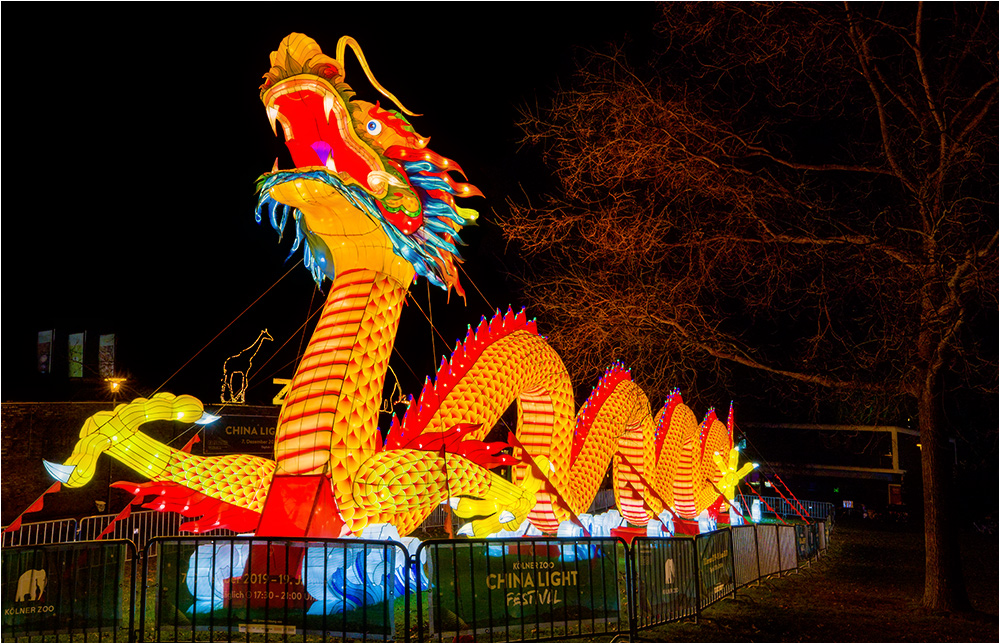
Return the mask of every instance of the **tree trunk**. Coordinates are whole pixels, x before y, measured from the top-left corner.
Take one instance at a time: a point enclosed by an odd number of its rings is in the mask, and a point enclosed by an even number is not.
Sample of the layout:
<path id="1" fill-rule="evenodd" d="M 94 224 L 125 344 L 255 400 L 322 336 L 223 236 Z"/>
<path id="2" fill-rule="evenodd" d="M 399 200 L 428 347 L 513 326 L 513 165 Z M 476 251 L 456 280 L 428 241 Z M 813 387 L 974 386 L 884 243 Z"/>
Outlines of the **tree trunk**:
<path id="1" fill-rule="evenodd" d="M 925 542 L 925 584 L 923 604 L 926 608 L 942 610 L 971 610 L 962 572 L 958 537 L 959 531 L 954 510 L 956 503 L 952 489 L 954 452 L 942 427 L 940 376 L 931 376 L 923 381 L 919 392 L 918 408 L 921 445 Z"/>

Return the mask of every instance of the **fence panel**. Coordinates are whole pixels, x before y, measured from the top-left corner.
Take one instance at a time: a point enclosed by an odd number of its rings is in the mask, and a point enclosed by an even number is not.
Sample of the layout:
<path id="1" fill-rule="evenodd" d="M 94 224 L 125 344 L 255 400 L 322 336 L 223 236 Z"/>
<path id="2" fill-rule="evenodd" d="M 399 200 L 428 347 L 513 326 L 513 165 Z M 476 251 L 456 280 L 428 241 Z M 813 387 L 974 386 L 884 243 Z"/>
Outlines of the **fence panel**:
<path id="1" fill-rule="evenodd" d="M 758 580 L 761 575 L 758 556 L 757 540 L 756 536 L 757 532 L 754 525 L 731 527 L 732 533 L 735 583 L 736 589 Z"/>
<path id="2" fill-rule="evenodd" d="M 459 521 L 452 510 L 444 505 L 438 505 L 424 521 L 418 529 L 427 532 L 431 530 L 444 528 L 450 519 L 453 531 L 456 531 L 459 526 Z"/>
<path id="3" fill-rule="evenodd" d="M 407 589 L 411 587 L 410 557 L 401 543 L 347 539 L 302 540 L 243 537 L 183 538 L 155 538 L 146 549 L 159 548 L 152 591 L 143 600 L 143 612 L 150 614 L 151 641 L 193 641 L 198 633 L 208 631 L 208 639 L 250 639 L 253 634 L 268 640 L 286 640 L 290 636 L 317 635 L 321 637 L 381 641 L 408 639 L 410 614 Z M 153 606 L 147 610 L 151 598 Z"/>
<path id="4" fill-rule="evenodd" d="M 704 609 L 734 591 L 734 584 L 732 542 L 730 530 L 726 529 L 697 535 L 695 539 L 698 559 L 699 609 Z"/>
<path id="5" fill-rule="evenodd" d="M 427 581 L 422 580 L 417 599 L 418 641 L 502 641 L 548 639 L 586 635 L 628 634 L 629 630 L 629 566 L 625 541 L 614 538 L 515 538 L 511 539 L 429 540 L 418 548 L 419 557 L 426 557 Z"/>
<path id="6" fill-rule="evenodd" d="M 687 538 L 654 538 L 638 537 L 631 543 L 632 552 L 635 611 L 636 629 L 642 629 L 696 615 L 698 611 L 698 597 L 696 563 L 696 550 L 694 540 Z"/>
<path id="7" fill-rule="evenodd" d="M 797 525 L 796 530 L 798 557 L 800 565 L 804 562 L 810 561 L 818 555 L 819 550 L 818 539 L 818 532 L 821 522 L 818 522 L 807 525 Z"/>
<path id="8" fill-rule="evenodd" d="M 587 512 L 590 514 L 595 514 L 604 512 L 610 509 L 616 508 L 616 503 L 613 490 L 606 489 L 598 491 Z"/>
<path id="9" fill-rule="evenodd" d="M 796 569 L 798 565 L 796 541 L 796 533 L 795 526 L 787 525 L 777 526 L 778 538 L 779 566 L 780 572 L 784 572 Z"/>
<path id="10" fill-rule="evenodd" d="M 134 641 L 135 546 L 131 542 L 120 540 L 11 547 L 2 549 L 2 581 L 3 641 L 16 641 L 22 638 L 42 637 L 46 641 Z M 126 563 L 126 553 L 131 553 L 130 563 Z"/>
<path id="11" fill-rule="evenodd" d="M 185 519 L 180 514 L 160 512 L 155 510 L 132 511 L 127 517 L 115 523 L 107 538 L 128 539 L 134 542 L 139 550 L 144 550 L 147 544 L 156 537 L 181 536 L 180 525 Z M 94 540 L 110 525 L 117 515 L 113 514 L 89 516 L 81 520 L 79 534 L 81 540 Z M 227 530 L 215 530 L 199 534 L 199 536 L 235 536 L 234 532 Z"/>
<path id="12" fill-rule="evenodd" d="M 760 497 L 777 512 L 777 514 L 785 518 L 798 518 L 800 513 L 804 514 L 807 518 L 825 519 L 834 515 L 834 508 L 833 504 L 828 502 L 808 501 L 799 501 L 790 503 L 778 496 L 764 496 Z"/>
<path id="13" fill-rule="evenodd" d="M 764 577 L 779 573 L 781 571 L 780 564 L 780 557 L 778 545 L 778 526 L 774 525 L 763 525 L 759 524 L 755 526 L 757 535 L 758 551 L 758 558 L 760 569 L 760 576 Z"/>
<path id="14" fill-rule="evenodd" d="M 19 529 L 3 533 L 2 540 L 2 548 L 21 546 L 71 542 L 77 540 L 77 523 L 75 519 L 63 519 L 57 520 L 22 524 Z"/>

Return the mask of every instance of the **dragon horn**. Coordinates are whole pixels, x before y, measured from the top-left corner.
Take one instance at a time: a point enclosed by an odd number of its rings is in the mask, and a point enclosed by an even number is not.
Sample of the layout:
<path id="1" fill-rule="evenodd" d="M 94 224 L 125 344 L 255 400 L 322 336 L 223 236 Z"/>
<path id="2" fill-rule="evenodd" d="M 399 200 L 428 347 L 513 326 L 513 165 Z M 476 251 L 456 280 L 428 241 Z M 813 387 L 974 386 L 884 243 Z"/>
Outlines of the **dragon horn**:
<path id="1" fill-rule="evenodd" d="M 336 60 L 340 65 L 342 70 L 344 69 L 346 48 L 349 45 L 357 57 L 365 72 L 367 77 L 374 87 L 383 95 L 391 100 L 404 113 L 410 116 L 422 116 L 406 109 L 397 98 L 378 83 L 369 67 L 359 44 L 351 37 L 345 35 L 340 38 L 337 45 Z"/>

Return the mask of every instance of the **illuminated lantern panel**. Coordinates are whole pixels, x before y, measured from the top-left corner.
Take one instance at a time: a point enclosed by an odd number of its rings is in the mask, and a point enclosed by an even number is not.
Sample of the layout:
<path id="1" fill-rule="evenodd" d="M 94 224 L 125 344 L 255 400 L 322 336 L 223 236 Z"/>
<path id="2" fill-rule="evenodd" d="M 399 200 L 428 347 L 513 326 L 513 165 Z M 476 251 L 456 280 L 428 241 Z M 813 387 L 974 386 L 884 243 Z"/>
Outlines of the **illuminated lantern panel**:
<path id="1" fill-rule="evenodd" d="M 751 466 L 739 467 L 732 422 L 722 423 L 711 410 L 700 423 L 676 391 L 654 416 L 647 399 L 623 365 L 612 364 L 578 412 L 565 366 L 523 311 L 499 312 L 470 329 L 400 418 L 394 418 L 384 442 L 378 424 L 387 370 L 408 288 L 419 278 L 464 297 L 457 270 L 461 229 L 479 215 L 456 200 L 481 195 L 456 163 L 430 149 L 408 120 L 412 113 L 377 82 L 355 40 L 343 37 L 333 58 L 303 34 L 290 34 L 273 53 L 259 93 L 275 135 L 280 129 L 296 167 L 272 170 L 258 179 L 257 221 L 267 220 L 280 235 L 290 231 L 292 253 L 302 250 L 306 268 L 318 285 L 330 280 L 326 302 L 285 397 L 275 436 L 274 460 L 242 455 L 201 458 L 149 438 L 138 427 L 153 418 L 193 421 L 202 417 L 202 404 L 192 397 L 157 394 L 97 415 L 85 425 L 73 454 L 64 465 L 47 464 L 54 477 L 74 487 L 92 478 L 96 459 L 102 452 L 120 461 L 150 482 L 118 484 L 154 509 L 179 512 L 193 520 L 182 527 L 196 532 L 223 527 L 264 536 L 301 538 L 359 536 L 390 528 L 394 535 L 408 535 L 441 503 L 450 503 L 458 516 L 469 520 L 461 532 L 472 535 L 549 534 L 608 534 L 629 522 L 655 534 L 669 534 L 676 518 L 710 524 Z M 356 98 L 345 78 L 346 50 L 351 48 L 381 100 L 373 104 Z M 585 515 L 611 463 L 617 510 L 600 518 Z M 518 426 L 505 442 L 484 443 L 484 438 L 510 404 L 517 404 Z M 300 562 L 303 573 L 320 565 L 348 570 L 353 561 L 304 549 Z M 243 390 L 231 379 L 228 362 L 223 379 L 223 400 L 241 400 Z M 368 580 L 330 600 L 339 605 L 357 601 Z M 197 598 L 201 608 L 214 605 L 214 590 Z M 513 469 L 510 482 L 492 471 L 501 465 Z M 270 337 L 265 330 L 247 355 Z M 226 552 L 236 563 L 248 555 Z M 195 578 L 220 571 L 198 569 Z"/>

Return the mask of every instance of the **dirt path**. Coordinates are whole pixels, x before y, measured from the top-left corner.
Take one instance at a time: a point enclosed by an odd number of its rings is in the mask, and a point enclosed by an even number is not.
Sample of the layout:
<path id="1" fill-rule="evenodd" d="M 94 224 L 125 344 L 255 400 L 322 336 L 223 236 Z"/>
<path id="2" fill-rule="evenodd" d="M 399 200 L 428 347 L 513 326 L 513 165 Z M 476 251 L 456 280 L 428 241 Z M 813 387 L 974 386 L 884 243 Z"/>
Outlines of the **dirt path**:
<path id="1" fill-rule="evenodd" d="M 963 540 L 963 561 L 969 593 L 977 612 L 970 614 L 929 613 L 920 607 L 923 584 L 923 547 L 922 534 L 883 526 L 857 524 L 836 526 L 830 548 L 824 558 L 798 573 L 740 590 L 734 600 L 723 600 L 705 611 L 698 624 L 691 622 L 672 624 L 639 633 L 640 641 L 704 642 L 708 641 L 771 642 L 820 641 L 829 642 L 963 642 L 997 642 L 1000 638 L 998 627 L 998 544 L 996 535 L 969 534 Z"/>

